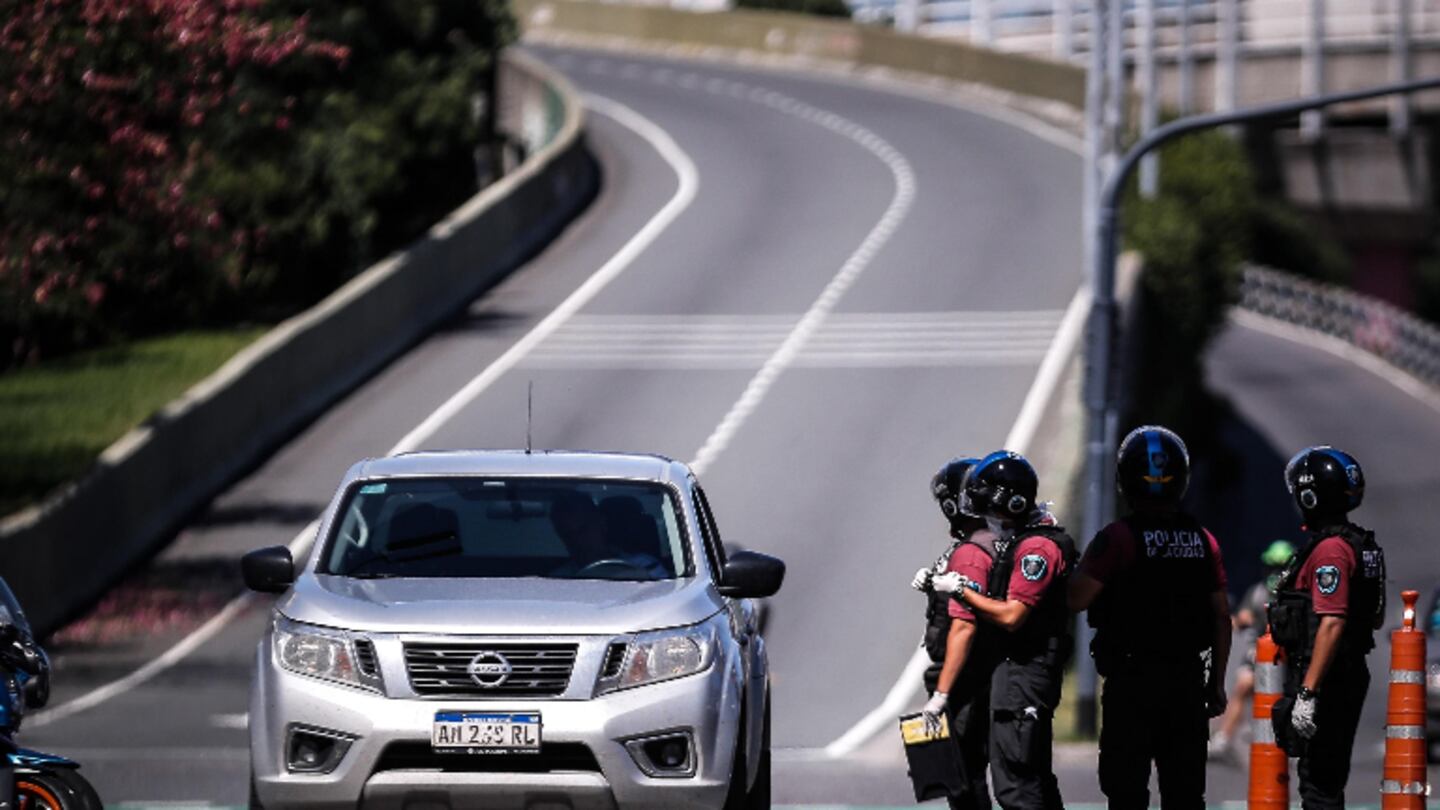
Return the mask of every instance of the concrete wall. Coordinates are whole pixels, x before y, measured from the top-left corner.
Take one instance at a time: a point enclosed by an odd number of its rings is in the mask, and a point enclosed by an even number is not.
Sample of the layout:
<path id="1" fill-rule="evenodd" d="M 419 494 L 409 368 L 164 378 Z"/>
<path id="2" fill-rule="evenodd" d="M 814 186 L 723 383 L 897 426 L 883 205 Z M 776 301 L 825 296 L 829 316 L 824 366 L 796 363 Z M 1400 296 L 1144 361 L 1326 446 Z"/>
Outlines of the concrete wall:
<path id="1" fill-rule="evenodd" d="M 128 569 L 142 561 L 188 517 L 322 411 L 508 273 L 551 238 L 588 200 L 596 183 L 595 168 L 584 147 L 582 105 L 564 79 L 523 54 L 507 54 L 501 87 L 519 87 L 527 98 L 506 100 L 506 130 L 549 128 L 550 138 L 517 169 L 472 198 L 408 249 L 369 268 L 316 306 L 278 326 L 147 422 L 106 450 L 92 471 L 57 496 L 0 524 L 0 572 L 19 596 L 38 632 L 49 632 L 87 606 Z"/>
<path id="2" fill-rule="evenodd" d="M 803 15 L 753 10 L 707 13 L 579 0 L 514 0 L 514 11 L 527 33 L 572 33 L 650 43 L 681 44 L 847 63 L 934 75 L 948 79 L 985 85 L 1001 91 L 1081 108 L 1084 100 L 1084 71 L 1078 67 L 1020 54 L 1004 53 L 959 43 L 901 34 L 886 29 Z"/>

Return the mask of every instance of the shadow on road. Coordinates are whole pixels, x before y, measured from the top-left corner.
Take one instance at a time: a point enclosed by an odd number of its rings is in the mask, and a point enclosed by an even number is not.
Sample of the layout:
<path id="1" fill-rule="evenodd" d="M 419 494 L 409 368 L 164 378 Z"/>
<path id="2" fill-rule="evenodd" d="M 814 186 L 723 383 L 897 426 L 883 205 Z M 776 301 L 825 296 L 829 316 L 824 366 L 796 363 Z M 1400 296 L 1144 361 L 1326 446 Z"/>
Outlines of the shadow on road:
<path id="1" fill-rule="evenodd" d="M 1193 467 L 1192 485 L 1186 499 L 1188 508 L 1213 532 L 1220 542 L 1232 596 L 1237 598 L 1263 575 L 1259 554 L 1273 541 L 1284 538 L 1299 548 L 1304 544 L 1303 533 L 1282 476 L 1288 458 L 1226 400 L 1217 396 L 1212 406 L 1215 419 L 1209 442 L 1191 448 Z"/>

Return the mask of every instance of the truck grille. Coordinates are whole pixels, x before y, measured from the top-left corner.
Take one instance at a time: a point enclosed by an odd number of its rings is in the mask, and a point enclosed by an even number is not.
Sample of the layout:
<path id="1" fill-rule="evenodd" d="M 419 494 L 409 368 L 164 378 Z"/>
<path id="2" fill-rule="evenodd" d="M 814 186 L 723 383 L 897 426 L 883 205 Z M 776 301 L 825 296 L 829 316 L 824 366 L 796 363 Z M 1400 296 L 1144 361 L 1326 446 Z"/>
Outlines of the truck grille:
<path id="1" fill-rule="evenodd" d="M 543 743 L 539 752 L 531 753 L 502 753 L 480 754 L 446 753 L 434 751 L 428 742 L 394 742 L 386 747 L 374 769 L 375 772 L 398 770 L 422 770 L 448 772 L 531 773 L 572 772 L 602 772 L 589 747 L 578 743 Z"/>
<path id="2" fill-rule="evenodd" d="M 575 662 L 578 645 L 561 643 L 404 643 L 406 665 L 413 690 L 420 696 L 481 698 L 490 697 L 541 697 L 558 696 L 566 690 Z M 503 658 L 510 665 L 510 674 L 500 682 L 484 685 L 470 674 L 470 664 L 487 652 Z M 488 655 L 484 661 L 493 665 L 498 660 Z M 497 675 L 481 679 L 492 682 L 498 680 Z"/>

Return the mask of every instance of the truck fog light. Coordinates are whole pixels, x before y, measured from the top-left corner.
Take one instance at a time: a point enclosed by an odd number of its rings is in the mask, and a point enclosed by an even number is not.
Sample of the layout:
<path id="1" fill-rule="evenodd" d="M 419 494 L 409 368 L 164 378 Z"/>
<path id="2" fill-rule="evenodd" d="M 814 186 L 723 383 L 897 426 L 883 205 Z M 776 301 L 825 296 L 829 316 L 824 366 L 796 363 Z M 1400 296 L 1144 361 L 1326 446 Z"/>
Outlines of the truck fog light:
<path id="1" fill-rule="evenodd" d="M 690 731 L 678 731 L 630 740 L 624 744 L 637 764 L 646 775 L 653 777 L 689 777 L 695 775 L 696 767 L 692 737 Z"/>
<path id="2" fill-rule="evenodd" d="M 328 730 L 293 725 L 289 730 L 286 748 L 287 769 L 292 773 L 313 774 L 326 774 L 334 771 L 356 738 L 354 736 Z"/>

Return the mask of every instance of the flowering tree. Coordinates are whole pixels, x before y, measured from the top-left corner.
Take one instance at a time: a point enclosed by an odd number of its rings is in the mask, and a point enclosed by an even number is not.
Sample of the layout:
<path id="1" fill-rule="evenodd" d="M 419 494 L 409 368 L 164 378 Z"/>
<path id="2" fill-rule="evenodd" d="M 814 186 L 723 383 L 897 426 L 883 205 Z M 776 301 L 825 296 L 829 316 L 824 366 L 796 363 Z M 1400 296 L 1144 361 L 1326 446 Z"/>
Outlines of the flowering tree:
<path id="1" fill-rule="evenodd" d="M 363 260 L 416 233 L 415 214 L 432 218 L 456 202 L 455 187 L 475 184 L 469 157 L 476 135 L 471 99 L 496 49 L 510 38 L 509 18 L 499 3 L 417 0 L 0 0 L 0 210 L 0 368 L 115 335 L 159 331 L 226 314 L 243 316 L 282 293 L 283 304 L 307 303 Z M 435 188 L 415 187 L 414 182 L 436 177 Z"/>

